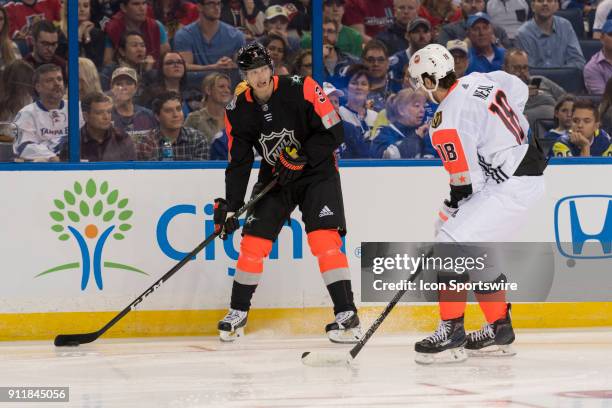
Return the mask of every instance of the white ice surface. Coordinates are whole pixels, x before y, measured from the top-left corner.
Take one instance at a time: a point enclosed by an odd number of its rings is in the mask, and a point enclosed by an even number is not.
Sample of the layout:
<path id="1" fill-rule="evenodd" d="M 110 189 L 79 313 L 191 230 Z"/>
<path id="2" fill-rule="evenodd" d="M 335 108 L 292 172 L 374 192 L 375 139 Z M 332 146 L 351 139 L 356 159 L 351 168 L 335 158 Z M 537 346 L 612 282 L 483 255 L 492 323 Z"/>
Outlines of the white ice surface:
<path id="1" fill-rule="evenodd" d="M 215 337 L 147 339 L 104 339 L 76 348 L 56 348 L 49 342 L 0 343 L 0 386 L 70 386 L 70 403 L 58 404 L 9 403 L 0 405 L 10 407 L 48 407 L 59 406 L 91 408 L 128 407 L 395 407 L 612 407 L 612 329 L 595 330 L 575 330 L 519 331 L 515 345 L 517 356 L 499 359 L 470 359 L 465 363 L 441 366 L 420 366 L 414 363 L 413 344 L 424 335 L 375 335 L 350 367 L 318 368 L 302 366 L 300 358 L 303 351 L 349 348 L 329 343 L 324 337 L 277 337 L 270 333 L 249 334 L 238 343 L 222 345 Z"/>

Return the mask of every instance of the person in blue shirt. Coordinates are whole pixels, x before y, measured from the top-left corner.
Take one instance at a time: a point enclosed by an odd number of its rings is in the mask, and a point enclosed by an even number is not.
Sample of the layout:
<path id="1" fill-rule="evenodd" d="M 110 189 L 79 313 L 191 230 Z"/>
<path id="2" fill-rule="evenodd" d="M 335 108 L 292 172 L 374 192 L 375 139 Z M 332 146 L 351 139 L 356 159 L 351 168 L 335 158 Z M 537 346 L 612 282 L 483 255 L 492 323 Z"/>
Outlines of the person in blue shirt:
<path id="1" fill-rule="evenodd" d="M 425 104 L 428 97 L 422 92 L 407 88 L 388 98 L 386 109 L 389 124 L 379 128 L 377 133 L 372 142 L 370 154 L 374 158 L 397 159 L 420 158 L 434 158 L 435 151 L 430 141 L 428 131 L 429 123 L 422 124 L 425 113 Z"/>
<path id="2" fill-rule="evenodd" d="M 465 75 L 475 72 L 487 73 L 493 71 L 502 70 L 506 50 L 495 45 L 495 38 L 490 16 L 486 13 L 480 12 L 469 16 L 467 23 L 467 34 L 470 42 L 469 55 L 469 64 Z"/>

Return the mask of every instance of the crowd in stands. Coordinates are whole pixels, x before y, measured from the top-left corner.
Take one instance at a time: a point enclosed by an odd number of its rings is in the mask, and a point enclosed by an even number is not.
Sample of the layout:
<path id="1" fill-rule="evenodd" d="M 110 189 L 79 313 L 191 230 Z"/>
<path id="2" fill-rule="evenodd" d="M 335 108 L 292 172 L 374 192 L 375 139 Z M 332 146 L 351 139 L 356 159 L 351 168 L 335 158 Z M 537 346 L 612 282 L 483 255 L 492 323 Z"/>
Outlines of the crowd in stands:
<path id="1" fill-rule="evenodd" d="M 438 106 L 413 87 L 407 69 L 411 54 L 431 43 L 443 44 L 453 54 L 457 78 L 471 73 L 503 70 L 520 78 L 530 88 L 525 113 L 531 126 L 530 137 L 538 138 L 550 156 L 612 156 L 612 0 L 323 0 L 323 88 L 344 123 L 345 142 L 337 151 L 339 158 L 405 159 L 438 157 L 429 138 L 429 124 Z M 78 0 L 79 82 L 81 160 L 88 161 L 228 160 L 227 137 L 224 127 L 224 112 L 238 88 L 244 87 L 235 60 L 239 48 L 256 40 L 270 51 L 276 75 L 312 75 L 310 0 Z M 0 161 L 64 161 L 69 157 L 67 92 L 68 64 L 68 16 L 66 0 L 0 0 L 0 145 L 11 147 L 0 151 Z"/>

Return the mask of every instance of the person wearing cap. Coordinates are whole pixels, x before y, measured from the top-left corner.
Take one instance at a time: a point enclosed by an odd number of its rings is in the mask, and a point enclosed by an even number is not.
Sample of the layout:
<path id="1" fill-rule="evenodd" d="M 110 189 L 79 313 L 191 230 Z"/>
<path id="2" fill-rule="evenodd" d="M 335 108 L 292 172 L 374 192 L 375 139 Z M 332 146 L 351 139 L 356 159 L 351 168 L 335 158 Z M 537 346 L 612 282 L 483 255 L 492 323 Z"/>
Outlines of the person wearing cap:
<path id="1" fill-rule="evenodd" d="M 285 7 L 278 5 L 272 5 L 267 8 L 265 13 L 264 30 L 266 35 L 271 34 L 275 34 L 284 38 L 288 45 L 287 55 L 291 55 L 300 49 L 300 40 L 294 36 L 289 34 L 288 30 L 289 22 L 289 15 Z M 262 42 L 262 37 L 257 41 Z"/>
<path id="2" fill-rule="evenodd" d="M 462 0 L 460 4 L 462 19 L 458 21 L 443 25 L 440 29 L 437 37 L 436 42 L 444 46 L 451 40 L 465 40 L 467 36 L 467 21 L 470 16 L 479 12 L 484 12 L 485 8 L 485 0 Z M 501 44 L 504 48 L 508 48 L 512 46 L 512 42 L 509 37 L 504 27 L 496 24 L 492 24 L 496 43 Z"/>
<path id="3" fill-rule="evenodd" d="M 452 40 L 447 42 L 446 47 L 453 56 L 455 65 L 455 71 L 457 78 L 459 78 L 465 75 L 469 62 L 469 55 L 468 46 L 465 41 L 457 40 Z"/>
<path id="4" fill-rule="evenodd" d="M 405 68 L 412 54 L 429 44 L 432 40 L 432 33 L 430 21 L 421 17 L 419 17 L 412 20 L 407 27 L 406 36 L 409 45 L 405 50 L 401 50 L 392 55 L 389 62 L 390 68 L 390 76 L 392 81 L 400 85 L 403 81 Z"/>
<path id="5" fill-rule="evenodd" d="M 569 67 L 574 67 L 582 70 L 585 64 L 585 60 L 576 34 L 571 23 L 567 20 L 554 14 L 559 8 L 558 0 L 532 0 L 531 4 L 533 13 L 533 17 L 522 25 L 519 29 L 515 41 L 517 47 L 526 51 L 529 58 L 529 66 L 536 68 Z"/>
<path id="6" fill-rule="evenodd" d="M 376 38 L 384 43 L 387 47 L 389 54 L 394 54 L 399 51 L 408 48 L 407 29 L 409 23 L 417 17 L 418 8 L 420 4 L 420 0 L 393 0 L 393 6 L 394 22 L 392 26 L 377 34 Z"/>
<path id="7" fill-rule="evenodd" d="M 602 49 L 594 55 L 585 66 L 583 73 L 586 87 L 590 94 L 603 95 L 607 81 L 612 77 L 612 20 L 607 20 L 602 29 L 602 34 L 600 38 L 602 45 Z"/>
<path id="8" fill-rule="evenodd" d="M 468 17 L 468 38 L 471 45 L 469 51 L 469 64 L 466 73 L 478 72 L 485 73 L 501 70 L 504 61 L 505 49 L 497 46 L 494 42 L 495 41 L 490 16 L 483 12 L 479 12 Z"/>
<path id="9" fill-rule="evenodd" d="M 138 88 L 138 76 L 134 69 L 127 67 L 120 67 L 113 72 L 111 80 L 111 88 L 110 93 L 113 99 L 114 107 L 113 106 L 112 117 L 113 123 L 117 131 L 125 133 L 129 135 L 135 143 L 157 126 L 156 119 L 151 111 L 134 103 L 134 98 Z"/>

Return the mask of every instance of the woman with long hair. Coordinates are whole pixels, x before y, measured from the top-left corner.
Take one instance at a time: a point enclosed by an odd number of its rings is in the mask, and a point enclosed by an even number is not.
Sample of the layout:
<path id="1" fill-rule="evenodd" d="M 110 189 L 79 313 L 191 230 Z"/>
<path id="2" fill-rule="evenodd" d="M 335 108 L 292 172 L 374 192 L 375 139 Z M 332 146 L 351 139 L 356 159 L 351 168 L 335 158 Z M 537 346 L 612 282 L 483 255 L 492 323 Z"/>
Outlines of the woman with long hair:
<path id="1" fill-rule="evenodd" d="M 9 20 L 8 15 L 6 11 L 3 6 L 0 6 L 0 69 L 4 68 L 4 66 L 12 62 L 17 59 L 21 59 L 21 55 L 17 46 L 9 37 Z"/>
<path id="2" fill-rule="evenodd" d="M 312 76 L 312 51 L 309 49 L 302 49 L 296 56 L 292 68 L 292 73 L 298 75 L 305 77 L 306 76 Z"/>
<path id="3" fill-rule="evenodd" d="M 345 79 L 347 80 L 346 93 L 346 104 L 340 107 L 339 112 L 342 119 L 352 124 L 361 130 L 364 139 L 369 140 L 371 137 L 371 130 L 377 117 L 377 113 L 369 107 L 369 102 L 367 98 L 370 91 L 370 82 L 367 67 L 361 64 L 355 64 L 348 67 L 345 74 Z"/>
<path id="4" fill-rule="evenodd" d="M 147 50 L 144 38 L 141 33 L 134 31 L 127 31 L 122 34 L 119 41 L 118 46 L 114 54 L 115 62 L 104 67 L 100 73 L 103 90 L 106 91 L 110 89 L 110 81 L 112 73 L 119 67 L 129 67 L 135 70 L 141 78 L 147 73 L 151 71 L 155 66 L 155 62 L 151 56 L 147 54 Z"/>
<path id="5" fill-rule="evenodd" d="M 573 105 L 576 99 L 574 95 L 566 94 L 559 99 L 556 104 L 554 110 L 554 119 L 555 127 L 549 130 L 543 137 L 547 139 L 556 139 L 568 133 L 572 126 L 572 115 Z"/>
<path id="6" fill-rule="evenodd" d="M 92 15 L 92 5 L 91 0 L 78 0 L 78 21 L 79 55 L 87 58 L 93 61 L 100 70 L 103 66 L 103 61 L 106 35 L 91 19 Z M 60 25 L 61 31 L 58 48 L 56 54 L 67 60 L 68 58 L 68 44 L 67 1 L 63 1 L 62 10 L 62 15 Z"/>
<path id="7" fill-rule="evenodd" d="M 86 95 L 95 92 L 102 92 L 99 74 L 95 65 L 91 59 L 79 57 L 79 92 L 81 101 Z"/>
<path id="8" fill-rule="evenodd" d="M 286 63 L 288 52 L 288 44 L 282 36 L 276 34 L 270 33 L 260 40 L 261 44 L 267 49 L 274 64 L 274 71 L 276 75 L 288 75 L 289 71 Z"/>
<path id="9" fill-rule="evenodd" d="M 199 19 L 199 12 L 196 4 L 183 0 L 157 0 L 152 3 L 152 17 L 164 24 L 167 30 L 169 39 L 173 38 L 175 33 L 181 28 Z"/>
<path id="10" fill-rule="evenodd" d="M 34 71 L 31 65 L 24 61 L 20 60 L 15 60 L 5 66 L 0 77 L 0 121 L 13 121 L 18 112 L 25 106 L 33 102 L 34 87 L 32 82 Z"/>

